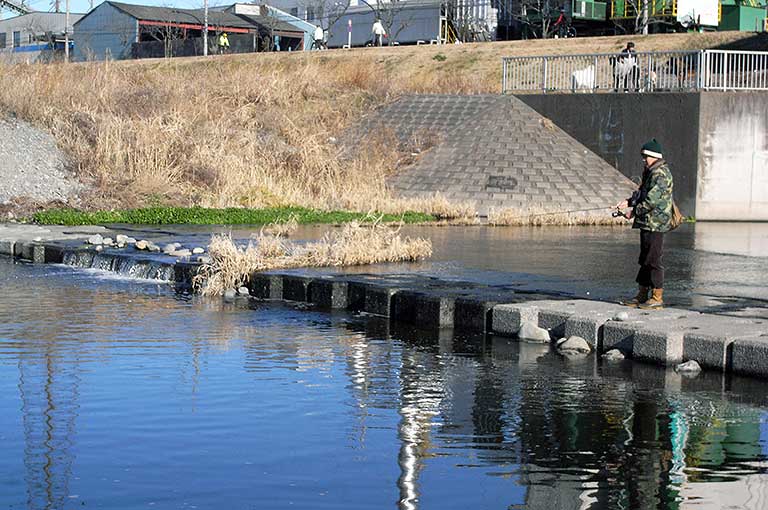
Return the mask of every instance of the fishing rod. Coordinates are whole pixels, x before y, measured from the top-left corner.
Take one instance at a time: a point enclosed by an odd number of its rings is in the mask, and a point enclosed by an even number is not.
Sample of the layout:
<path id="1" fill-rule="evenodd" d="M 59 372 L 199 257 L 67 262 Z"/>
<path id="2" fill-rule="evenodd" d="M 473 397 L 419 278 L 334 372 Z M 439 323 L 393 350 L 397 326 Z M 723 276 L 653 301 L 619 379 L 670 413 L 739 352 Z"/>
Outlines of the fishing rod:
<path id="1" fill-rule="evenodd" d="M 527 219 L 537 217 L 561 214 L 569 214 L 583 212 L 601 211 L 605 211 L 612 208 L 603 206 L 599 207 L 582 209 L 573 210 L 557 211 L 527 215 L 511 218 L 511 220 L 523 219 Z M 612 213 L 612 217 L 617 217 L 622 216 L 626 218 L 626 215 L 618 209 Z M 478 217 L 484 218 L 488 218 L 488 215 L 481 215 Z"/>

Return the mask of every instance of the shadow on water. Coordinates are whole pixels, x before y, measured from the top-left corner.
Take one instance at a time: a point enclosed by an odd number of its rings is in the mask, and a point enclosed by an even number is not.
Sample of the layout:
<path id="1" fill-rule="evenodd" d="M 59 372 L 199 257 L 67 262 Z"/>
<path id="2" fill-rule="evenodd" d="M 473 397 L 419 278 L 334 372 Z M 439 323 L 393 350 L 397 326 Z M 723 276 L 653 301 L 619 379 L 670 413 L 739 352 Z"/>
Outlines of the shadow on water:
<path id="1" fill-rule="evenodd" d="M 486 508 L 569 509 L 722 507 L 765 508 L 768 495 L 765 455 L 766 383 L 707 372 L 693 378 L 634 362 L 605 362 L 592 356 L 566 360 L 543 346 L 494 337 L 413 328 L 374 317 L 321 313 L 284 304 L 240 301 L 234 304 L 173 294 L 167 287 L 114 280 L 99 280 L 63 268 L 43 269 L 0 262 L 0 413 L 6 454 L 0 460 L 0 507 L 50 509 L 91 507 L 134 508 L 154 503 L 160 508 L 194 506 L 201 508 L 379 508 L 396 503 L 399 508 Z"/>

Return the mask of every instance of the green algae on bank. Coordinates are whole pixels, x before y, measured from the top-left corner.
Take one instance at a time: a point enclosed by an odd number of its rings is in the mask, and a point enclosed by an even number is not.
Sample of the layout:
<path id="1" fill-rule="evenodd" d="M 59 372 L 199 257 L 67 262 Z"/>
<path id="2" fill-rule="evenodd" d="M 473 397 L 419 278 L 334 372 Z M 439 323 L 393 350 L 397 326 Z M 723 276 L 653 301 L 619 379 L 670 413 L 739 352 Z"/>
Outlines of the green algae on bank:
<path id="1" fill-rule="evenodd" d="M 436 217 L 429 214 L 410 212 L 402 214 L 373 214 L 345 211 L 325 211 L 296 207 L 265 208 L 259 209 L 231 208 L 222 209 L 167 207 L 150 207 L 144 208 L 108 211 L 82 211 L 74 209 L 53 209 L 36 213 L 31 218 L 34 223 L 52 225 L 140 224 L 176 224 L 223 225 L 246 224 L 254 225 L 287 222 L 293 220 L 300 224 L 333 224 L 353 221 L 372 222 L 376 221 L 391 222 L 418 223 L 436 221 Z"/>

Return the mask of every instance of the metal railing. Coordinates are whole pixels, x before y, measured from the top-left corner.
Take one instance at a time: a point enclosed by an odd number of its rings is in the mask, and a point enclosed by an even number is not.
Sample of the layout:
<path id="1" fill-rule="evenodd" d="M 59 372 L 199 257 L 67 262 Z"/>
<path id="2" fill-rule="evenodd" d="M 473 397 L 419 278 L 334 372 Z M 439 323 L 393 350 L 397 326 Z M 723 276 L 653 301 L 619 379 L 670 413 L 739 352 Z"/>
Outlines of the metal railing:
<path id="1" fill-rule="evenodd" d="M 629 54 L 597 54 L 509 57 L 503 59 L 503 93 L 599 92 L 637 92 L 715 90 L 768 90 L 768 52 L 716 50 L 698 50 L 692 51 L 648 52 Z"/>

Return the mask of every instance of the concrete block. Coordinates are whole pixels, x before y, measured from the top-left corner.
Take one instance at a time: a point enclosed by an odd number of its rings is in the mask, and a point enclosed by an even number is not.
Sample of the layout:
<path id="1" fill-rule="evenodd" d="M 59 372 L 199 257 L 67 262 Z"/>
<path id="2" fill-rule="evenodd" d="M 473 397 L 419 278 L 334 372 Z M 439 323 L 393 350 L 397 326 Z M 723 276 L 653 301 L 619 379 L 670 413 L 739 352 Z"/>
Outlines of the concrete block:
<path id="1" fill-rule="evenodd" d="M 34 243 L 23 243 L 16 243 L 14 250 L 14 255 L 18 258 L 25 259 L 23 260 L 33 261 L 34 255 L 33 251 L 34 249 Z"/>
<path id="2" fill-rule="evenodd" d="M 45 264 L 45 253 L 46 249 L 44 245 L 33 244 L 31 247 L 32 258 L 31 259 L 33 263 L 38 264 Z"/>
<path id="3" fill-rule="evenodd" d="M 349 310 L 358 311 L 364 310 L 365 306 L 366 294 L 367 287 L 371 284 L 357 281 L 351 281 L 348 283 L 347 296 L 347 307 Z"/>
<path id="4" fill-rule="evenodd" d="M 186 262 L 177 262 L 174 266 L 174 281 L 180 284 L 191 286 L 193 277 L 196 275 L 200 265 L 196 263 Z"/>
<path id="5" fill-rule="evenodd" d="M 651 320 L 639 331 L 635 334 L 633 350 L 633 358 L 640 360 L 648 361 L 663 365 L 674 365 L 683 362 L 683 337 L 688 333 L 713 336 L 719 331 L 724 331 L 730 328 L 743 327 L 750 322 L 745 320 L 713 315 L 696 314 L 688 316 L 681 315 L 667 320 Z M 754 328 L 755 333 L 760 328 Z M 713 358 L 718 355 L 714 353 Z"/>
<path id="6" fill-rule="evenodd" d="M 603 327 L 603 336 L 601 352 L 606 352 L 613 349 L 618 349 L 627 356 L 632 356 L 634 349 L 635 334 L 641 330 L 652 324 L 659 324 L 666 325 L 678 320 L 700 316 L 701 314 L 684 310 L 671 309 L 659 310 L 643 310 L 621 307 L 621 311 L 628 312 L 628 321 L 607 321 Z"/>
<path id="7" fill-rule="evenodd" d="M 252 296 L 262 299 L 283 299 L 283 275 L 273 274 L 253 273 L 250 278 L 248 284 L 249 291 Z"/>
<path id="8" fill-rule="evenodd" d="M 492 310 L 498 303 L 495 301 L 483 299 L 482 297 L 463 297 L 455 299 L 454 312 L 454 327 L 461 329 L 482 332 L 487 332 L 491 330 L 492 314 Z"/>
<path id="9" fill-rule="evenodd" d="M 320 278 L 310 281 L 308 289 L 309 301 L 321 308 L 332 309 L 346 309 L 348 304 L 348 282 L 341 280 L 337 280 L 330 278 Z"/>
<path id="10" fill-rule="evenodd" d="M 306 302 L 308 299 L 308 288 L 310 283 L 313 279 L 307 276 L 293 275 L 284 275 L 282 279 L 282 297 L 284 300 L 293 301 Z"/>
<path id="11" fill-rule="evenodd" d="M 392 302 L 392 312 L 391 317 L 396 320 L 416 325 L 426 329 L 453 327 L 454 321 L 455 297 L 441 293 L 426 293 L 411 291 L 401 291 L 393 295 Z"/>
<path id="12" fill-rule="evenodd" d="M 61 246 L 53 244 L 45 244 L 44 247 L 44 252 L 43 263 L 54 263 L 58 264 L 63 263 L 64 253 L 64 248 Z"/>
<path id="13" fill-rule="evenodd" d="M 723 323 L 720 327 L 712 326 L 705 331 L 698 330 L 686 333 L 683 339 L 683 360 L 696 360 L 702 367 L 716 369 L 724 371 L 731 371 L 732 363 L 732 343 L 739 338 L 757 337 L 764 333 L 768 333 L 768 321 L 758 320 L 744 320 L 742 324 L 729 321 Z"/>
<path id="14" fill-rule="evenodd" d="M 577 336 L 582 338 L 596 351 L 600 351 L 602 346 L 603 325 L 612 318 L 601 314 L 592 316 L 579 314 L 571 316 L 566 320 L 563 337 L 568 338 L 572 336 Z"/>
<path id="15" fill-rule="evenodd" d="M 497 334 L 504 336 L 516 336 L 524 322 L 531 322 L 538 325 L 539 305 L 540 301 L 532 301 L 523 303 L 495 305 L 492 311 L 492 331 Z"/>
<path id="16" fill-rule="evenodd" d="M 758 337 L 737 339 L 733 342 L 732 351 L 732 369 L 734 373 L 745 375 L 755 376 L 763 378 L 768 378 L 768 335 L 765 334 Z"/>
<path id="17" fill-rule="evenodd" d="M 365 298 L 363 310 L 368 313 L 388 317 L 392 317 L 393 297 L 398 293 L 399 289 L 377 285 L 367 285 L 365 288 Z"/>
<path id="18" fill-rule="evenodd" d="M 0 255 L 8 256 L 12 257 L 14 254 L 14 241 L 0 241 Z"/>

